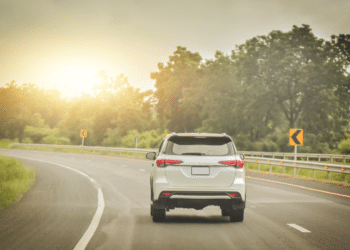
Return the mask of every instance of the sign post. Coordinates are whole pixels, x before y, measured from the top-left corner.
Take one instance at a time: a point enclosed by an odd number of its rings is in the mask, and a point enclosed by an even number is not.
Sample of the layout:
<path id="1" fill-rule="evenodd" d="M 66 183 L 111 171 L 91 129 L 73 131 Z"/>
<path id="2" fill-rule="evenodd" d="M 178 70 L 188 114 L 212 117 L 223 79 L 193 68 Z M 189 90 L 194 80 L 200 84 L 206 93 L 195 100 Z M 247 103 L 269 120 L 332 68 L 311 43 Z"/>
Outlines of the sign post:
<path id="1" fill-rule="evenodd" d="M 303 129 L 290 129 L 290 137 L 289 141 L 290 145 L 294 145 L 295 146 L 294 151 L 294 161 L 298 160 L 297 159 L 297 146 L 299 146 L 303 145 Z"/>
<path id="2" fill-rule="evenodd" d="M 135 140 L 135 148 L 137 148 L 138 138 L 136 135 Z"/>
<path id="3" fill-rule="evenodd" d="M 85 129 L 81 129 L 80 132 L 80 137 L 82 137 L 82 146 L 84 146 L 84 138 L 87 137 L 87 130 Z"/>

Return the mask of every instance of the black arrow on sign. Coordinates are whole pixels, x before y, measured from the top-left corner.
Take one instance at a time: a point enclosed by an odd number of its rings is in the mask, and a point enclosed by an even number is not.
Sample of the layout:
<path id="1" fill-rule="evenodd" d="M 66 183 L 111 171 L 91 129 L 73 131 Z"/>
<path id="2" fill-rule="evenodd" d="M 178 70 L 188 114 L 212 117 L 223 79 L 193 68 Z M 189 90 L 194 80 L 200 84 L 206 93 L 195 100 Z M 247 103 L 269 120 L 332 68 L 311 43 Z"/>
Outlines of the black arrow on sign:
<path id="1" fill-rule="evenodd" d="M 302 144 L 298 141 L 297 137 L 301 131 L 302 130 L 296 130 L 292 136 L 290 137 L 294 140 L 295 144 Z"/>

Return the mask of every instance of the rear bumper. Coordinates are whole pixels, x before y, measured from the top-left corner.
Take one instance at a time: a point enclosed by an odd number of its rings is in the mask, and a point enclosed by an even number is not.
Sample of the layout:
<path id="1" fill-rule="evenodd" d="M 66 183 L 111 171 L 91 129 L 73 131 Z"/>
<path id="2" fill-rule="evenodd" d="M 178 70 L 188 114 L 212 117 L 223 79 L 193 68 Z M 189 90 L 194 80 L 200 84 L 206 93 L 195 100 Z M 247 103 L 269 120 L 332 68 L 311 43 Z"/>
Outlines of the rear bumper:
<path id="1" fill-rule="evenodd" d="M 231 197 L 228 192 L 190 192 L 176 191 L 172 191 L 169 197 L 160 197 L 152 203 L 155 208 L 169 209 L 173 209 L 177 207 L 186 208 L 202 209 L 207 206 L 213 205 L 215 206 L 219 206 L 224 209 L 232 209 L 236 210 L 245 208 L 245 201 L 242 200 L 242 197 Z"/>

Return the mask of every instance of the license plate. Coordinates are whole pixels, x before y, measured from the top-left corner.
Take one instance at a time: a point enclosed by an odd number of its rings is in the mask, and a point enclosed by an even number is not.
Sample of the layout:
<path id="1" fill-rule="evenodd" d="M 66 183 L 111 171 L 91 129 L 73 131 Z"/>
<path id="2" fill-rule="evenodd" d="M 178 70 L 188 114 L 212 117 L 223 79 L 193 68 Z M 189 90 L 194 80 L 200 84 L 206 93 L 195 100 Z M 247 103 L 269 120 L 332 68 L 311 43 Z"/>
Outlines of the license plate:
<path id="1" fill-rule="evenodd" d="M 191 174 L 194 175 L 209 175 L 210 173 L 210 168 L 208 167 L 192 167 L 191 170 Z"/>

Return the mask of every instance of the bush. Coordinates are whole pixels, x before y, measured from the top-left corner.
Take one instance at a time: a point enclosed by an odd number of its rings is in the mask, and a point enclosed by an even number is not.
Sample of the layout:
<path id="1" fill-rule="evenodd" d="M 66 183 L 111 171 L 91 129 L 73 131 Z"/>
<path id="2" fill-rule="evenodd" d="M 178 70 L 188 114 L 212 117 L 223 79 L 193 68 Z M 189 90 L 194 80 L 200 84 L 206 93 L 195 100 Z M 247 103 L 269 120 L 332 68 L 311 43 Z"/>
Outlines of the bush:
<path id="1" fill-rule="evenodd" d="M 33 143 L 33 140 L 29 137 L 25 137 L 22 141 L 22 143 L 26 143 L 31 144 Z"/>
<path id="2" fill-rule="evenodd" d="M 126 136 L 122 138 L 121 143 L 122 147 L 134 148 L 135 146 L 135 139 L 136 135 L 138 138 L 138 142 L 137 147 L 140 148 L 157 148 L 159 147 L 161 142 L 164 138 L 168 132 L 166 131 L 160 134 L 155 130 L 147 131 L 140 133 L 136 130 L 130 130 Z"/>
<path id="3" fill-rule="evenodd" d="M 50 129 L 47 127 L 40 127 L 26 126 L 24 130 L 24 134 L 25 138 L 30 138 L 31 142 L 34 143 L 41 143 L 42 139 L 47 136 L 52 132 L 52 129 Z"/>
<path id="4" fill-rule="evenodd" d="M 104 138 L 102 142 L 102 146 L 109 147 L 117 147 L 117 145 L 119 145 L 121 140 L 120 139 L 120 132 L 118 128 L 113 129 L 109 128 L 108 128 L 106 133 L 105 134 L 106 137 Z"/>
<path id="5" fill-rule="evenodd" d="M 343 140 L 338 144 L 338 147 L 337 147 L 340 153 L 341 154 L 346 155 L 350 155 L 350 138 Z"/>
<path id="6" fill-rule="evenodd" d="M 54 134 L 50 134 L 52 135 L 49 135 L 43 138 L 42 141 L 43 144 L 47 144 L 64 145 L 68 145 L 70 144 L 70 140 L 68 138 L 64 137 L 58 137 L 58 136 Z"/>
<path id="7" fill-rule="evenodd" d="M 12 147 L 14 142 L 10 141 L 12 140 L 6 139 L 1 139 L 0 142 L 0 148 L 10 148 Z"/>

